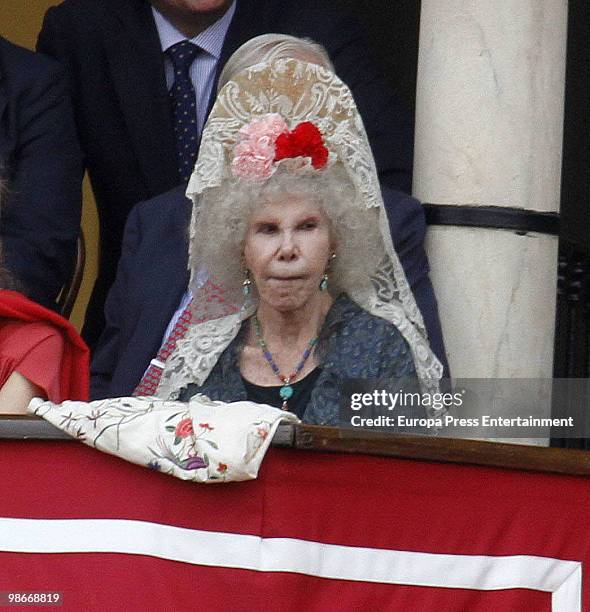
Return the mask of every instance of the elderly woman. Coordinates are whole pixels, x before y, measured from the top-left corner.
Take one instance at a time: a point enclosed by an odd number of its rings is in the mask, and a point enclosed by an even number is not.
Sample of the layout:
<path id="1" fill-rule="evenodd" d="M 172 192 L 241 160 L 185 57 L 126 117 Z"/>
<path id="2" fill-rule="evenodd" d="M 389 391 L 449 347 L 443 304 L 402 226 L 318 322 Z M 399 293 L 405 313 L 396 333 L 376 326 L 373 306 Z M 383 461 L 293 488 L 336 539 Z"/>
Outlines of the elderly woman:
<path id="1" fill-rule="evenodd" d="M 425 392 L 437 389 L 442 367 L 427 344 L 423 322 L 394 251 L 373 160 L 365 132 L 350 91 L 334 74 L 323 50 L 315 44 L 285 36 L 269 35 L 250 41 L 231 58 L 221 78 L 222 88 L 204 131 L 199 156 L 188 190 L 194 202 L 191 236 L 192 325 L 163 366 L 157 397 L 186 400 L 197 393 L 222 401 L 249 400 L 281 407 L 312 423 L 337 424 L 340 383 L 347 379 L 369 378 L 414 379 Z M 262 51 L 262 60 L 255 64 L 251 54 Z"/>
<path id="2" fill-rule="evenodd" d="M 246 43 L 227 64 L 218 96 L 203 133 L 199 155 L 188 189 L 194 203 L 190 232 L 191 282 L 160 349 L 133 395 L 140 396 L 68 403 L 67 407 L 34 400 L 28 408 L 88 444 L 183 479 L 209 483 L 254 478 L 266 449 L 281 420 L 339 425 L 340 383 L 349 379 L 390 379 L 399 391 L 401 379 L 427 398 L 438 390 L 442 367 L 428 345 L 421 316 L 395 253 L 368 140 L 350 91 L 333 72 L 323 50 L 312 43 L 280 35 L 264 36 Z M 403 408 L 405 416 L 422 417 L 432 409 L 417 405 Z"/>

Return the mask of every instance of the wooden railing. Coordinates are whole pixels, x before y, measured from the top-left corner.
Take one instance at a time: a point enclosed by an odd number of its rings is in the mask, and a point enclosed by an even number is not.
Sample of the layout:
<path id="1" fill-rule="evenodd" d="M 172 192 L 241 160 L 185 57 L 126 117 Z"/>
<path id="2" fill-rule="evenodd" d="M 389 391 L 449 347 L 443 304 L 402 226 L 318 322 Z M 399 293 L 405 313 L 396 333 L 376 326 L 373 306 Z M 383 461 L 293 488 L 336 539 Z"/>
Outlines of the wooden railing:
<path id="1" fill-rule="evenodd" d="M 486 466 L 529 471 L 534 471 L 584 476 L 590 476 L 590 453 L 579 450 L 530 446 L 482 441 L 396 434 L 377 434 L 373 432 L 315 426 L 302 424 L 280 426 L 273 440 L 273 445 L 312 451 L 343 453 L 358 453 L 378 456 Z M 75 441 L 70 436 L 40 418 L 25 416 L 0 416 L 0 439 L 23 440 L 58 440 Z"/>

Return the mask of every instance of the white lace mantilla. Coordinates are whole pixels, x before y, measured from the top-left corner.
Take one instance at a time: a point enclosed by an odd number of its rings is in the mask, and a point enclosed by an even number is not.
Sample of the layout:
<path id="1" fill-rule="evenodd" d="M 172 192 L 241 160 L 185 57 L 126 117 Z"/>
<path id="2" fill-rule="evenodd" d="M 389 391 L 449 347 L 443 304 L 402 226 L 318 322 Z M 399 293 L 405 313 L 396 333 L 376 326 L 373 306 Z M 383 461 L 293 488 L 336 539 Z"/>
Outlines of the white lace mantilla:
<path id="1" fill-rule="evenodd" d="M 230 179 L 230 168 L 239 130 L 254 119 L 272 113 L 279 113 L 292 128 L 303 121 L 311 121 L 319 128 L 327 148 L 345 168 L 356 190 L 357 196 L 353 206 L 360 206 L 363 210 L 378 209 L 378 215 L 367 214 L 367 224 L 377 223 L 385 255 L 372 276 L 369 288 L 343 287 L 347 294 L 363 309 L 394 324 L 409 344 L 424 393 L 437 391 L 442 373 L 442 366 L 430 348 L 422 317 L 393 246 L 374 161 L 364 126 L 349 88 L 333 73 L 320 66 L 292 59 L 279 59 L 251 67 L 238 74 L 221 89 L 203 133 L 199 156 L 186 193 L 194 202 L 190 233 L 191 290 L 196 294 L 203 283 L 203 273 L 197 252 L 204 245 L 195 246 L 195 234 L 200 212 L 200 195 Z M 218 320 L 194 326 L 185 340 L 180 342 L 166 364 L 158 392 L 159 398 L 176 399 L 180 390 L 192 381 L 202 385 L 221 353 L 235 337 L 245 316 L 219 314 Z M 196 311 L 194 321 L 213 317 L 209 311 L 206 317 Z M 250 311 L 257 305 L 247 304 Z M 223 286 L 224 278 L 216 279 Z"/>
<path id="2" fill-rule="evenodd" d="M 170 355 L 165 364 L 155 396 L 167 400 L 177 400 L 182 390 L 192 383 L 199 385 L 203 384 L 224 350 L 238 334 L 242 321 L 240 314 L 234 314 L 197 325 L 191 326 L 183 339 L 178 342 L 176 350 Z"/>
<path id="3" fill-rule="evenodd" d="M 220 91 L 202 136 L 198 159 L 187 189 L 187 196 L 195 201 L 197 195 L 207 189 L 219 186 L 229 175 L 230 160 L 237 141 L 238 130 L 255 118 L 277 112 L 292 126 L 305 121 L 311 121 L 319 128 L 330 151 L 336 153 L 345 164 L 353 183 L 362 197 L 359 201 L 368 207 L 379 207 L 382 200 L 374 161 L 363 124 L 350 90 L 335 74 L 320 66 L 292 59 L 278 59 L 270 64 L 262 63 L 248 68 L 228 82 Z M 193 227 L 198 213 L 198 205 L 193 212 Z"/>

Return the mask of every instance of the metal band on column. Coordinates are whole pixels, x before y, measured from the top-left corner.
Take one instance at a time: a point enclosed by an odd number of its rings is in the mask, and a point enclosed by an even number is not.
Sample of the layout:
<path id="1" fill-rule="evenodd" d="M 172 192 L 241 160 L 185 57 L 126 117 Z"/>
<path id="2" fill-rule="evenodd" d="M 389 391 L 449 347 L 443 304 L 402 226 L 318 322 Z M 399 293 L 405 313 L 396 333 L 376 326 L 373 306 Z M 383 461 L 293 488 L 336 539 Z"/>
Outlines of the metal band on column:
<path id="1" fill-rule="evenodd" d="M 558 236 L 560 227 L 560 218 L 558 213 L 545 213 L 532 210 L 512 208 L 497 206 L 449 205 L 426 203 L 424 206 L 427 225 L 445 225 L 467 227 L 475 227 L 510 230 L 519 233 L 532 232 Z"/>

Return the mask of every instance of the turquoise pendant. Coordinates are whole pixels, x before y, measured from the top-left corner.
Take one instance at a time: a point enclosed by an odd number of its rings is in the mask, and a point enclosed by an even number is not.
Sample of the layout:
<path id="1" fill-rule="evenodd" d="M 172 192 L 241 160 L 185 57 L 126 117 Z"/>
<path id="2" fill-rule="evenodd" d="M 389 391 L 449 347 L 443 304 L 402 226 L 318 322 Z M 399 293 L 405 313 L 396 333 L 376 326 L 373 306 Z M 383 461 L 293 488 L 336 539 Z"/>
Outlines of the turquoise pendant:
<path id="1" fill-rule="evenodd" d="M 289 385 L 285 385 L 280 389 L 279 393 L 281 398 L 285 401 L 289 400 L 292 397 L 293 393 L 293 388 Z"/>
<path id="2" fill-rule="evenodd" d="M 320 291 L 326 291 L 328 288 L 328 280 L 327 275 L 324 275 L 321 281 L 320 282 L 319 287 Z"/>

